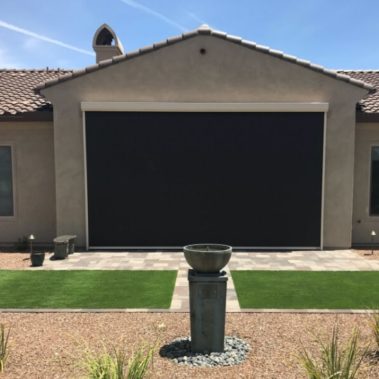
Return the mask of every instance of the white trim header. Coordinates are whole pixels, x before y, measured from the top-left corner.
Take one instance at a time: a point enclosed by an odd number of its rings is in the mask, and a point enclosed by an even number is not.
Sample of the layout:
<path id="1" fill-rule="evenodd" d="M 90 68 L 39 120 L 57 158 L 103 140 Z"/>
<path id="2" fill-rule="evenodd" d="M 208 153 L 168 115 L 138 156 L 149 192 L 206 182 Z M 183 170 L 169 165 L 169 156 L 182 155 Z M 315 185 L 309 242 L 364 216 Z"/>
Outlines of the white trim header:
<path id="1" fill-rule="evenodd" d="M 329 108 L 329 103 L 318 102 L 302 103 L 283 103 L 279 102 L 267 103 L 210 103 L 180 102 L 99 102 L 83 101 L 81 104 L 81 111 L 115 112 L 131 111 L 138 112 L 224 112 L 327 112 Z"/>

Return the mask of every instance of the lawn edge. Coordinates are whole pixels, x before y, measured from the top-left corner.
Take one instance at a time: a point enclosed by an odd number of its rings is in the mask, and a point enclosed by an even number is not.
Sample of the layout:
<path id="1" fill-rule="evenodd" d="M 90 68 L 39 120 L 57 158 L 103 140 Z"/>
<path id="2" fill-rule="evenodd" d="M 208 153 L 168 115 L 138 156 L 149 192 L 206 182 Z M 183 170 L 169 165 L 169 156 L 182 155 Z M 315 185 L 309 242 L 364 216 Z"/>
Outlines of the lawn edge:
<path id="1" fill-rule="evenodd" d="M 139 308 L 113 309 L 109 308 L 99 309 L 65 308 L 2 308 L 0 310 L 0 314 L 5 313 L 186 313 L 190 314 L 188 310 L 174 310 L 166 308 Z M 355 309 L 262 309 L 246 308 L 240 310 L 226 311 L 227 314 L 242 313 L 266 313 L 299 314 L 372 314 L 378 312 L 379 310 Z"/>

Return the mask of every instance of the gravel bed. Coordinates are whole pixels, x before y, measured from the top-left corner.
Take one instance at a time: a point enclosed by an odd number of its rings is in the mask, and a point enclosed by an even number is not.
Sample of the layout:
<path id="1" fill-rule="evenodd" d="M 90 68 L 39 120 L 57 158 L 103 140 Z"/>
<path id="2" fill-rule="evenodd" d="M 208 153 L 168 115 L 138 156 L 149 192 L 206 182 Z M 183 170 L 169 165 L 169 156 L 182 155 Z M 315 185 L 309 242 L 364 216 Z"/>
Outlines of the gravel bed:
<path id="1" fill-rule="evenodd" d="M 375 250 L 374 249 L 373 254 L 371 249 L 367 249 L 363 250 L 354 250 L 357 254 L 366 259 L 373 260 L 379 260 L 379 250 Z"/>
<path id="2" fill-rule="evenodd" d="M 31 266 L 31 262 L 29 258 L 29 253 L 27 252 L 0 252 L 0 269 L 9 269 L 13 270 L 18 269 L 23 269 L 27 268 Z"/>
<path id="3" fill-rule="evenodd" d="M 191 353 L 191 341 L 190 337 L 179 338 L 168 344 L 163 346 L 160 350 L 160 356 L 171 359 L 174 362 L 180 365 L 184 365 L 196 367 L 230 366 L 240 364 L 245 360 L 247 354 L 250 349 L 248 343 L 236 337 L 230 336 L 226 336 L 224 342 L 224 352 L 213 352 L 209 354 Z"/>
<path id="4" fill-rule="evenodd" d="M 6 370 L 0 379 L 18 379 L 22 378 L 35 379 L 73 379 L 85 377 L 81 362 L 87 349 L 101 351 L 106 345 L 108 348 L 126 346 L 128 354 L 142 343 L 158 343 L 150 378 L 223 378 L 290 379 L 305 378 L 304 372 L 298 361 L 298 355 L 303 346 L 309 348 L 314 355 L 320 354 L 316 336 L 324 341 L 328 340 L 334 324 L 338 324 L 342 341 L 346 341 L 355 326 L 361 330 L 360 347 L 370 343 L 373 349 L 374 343 L 369 326 L 369 319 L 368 315 L 302 314 L 261 314 L 251 313 L 227 314 L 226 334 L 235 336 L 247 342 L 251 348 L 242 364 L 233 366 L 202 368 L 176 364 L 170 359 L 159 356 L 159 348 L 179 337 L 189 335 L 189 315 L 185 313 L 172 314 L 168 313 L 107 313 L 103 314 L 85 313 L 78 314 L 68 313 L 59 314 L 47 313 L 38 314 L 0 313 L 0 322 L 11 328 L 9 361 Z M 379 378 L 379 361 L 365 358 L 359 378 Z"/>

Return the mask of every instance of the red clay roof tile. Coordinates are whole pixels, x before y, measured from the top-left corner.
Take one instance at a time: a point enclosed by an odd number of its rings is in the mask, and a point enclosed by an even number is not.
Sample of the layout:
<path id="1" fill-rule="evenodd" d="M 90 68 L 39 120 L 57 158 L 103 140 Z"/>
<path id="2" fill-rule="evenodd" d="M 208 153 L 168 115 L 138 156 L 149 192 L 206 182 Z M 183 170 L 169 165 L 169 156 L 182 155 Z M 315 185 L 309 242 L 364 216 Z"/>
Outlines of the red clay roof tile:
<path id="1" fill-rule="evenodd" d="M 377 91 L 369 94 L 359 102 L 359 106 L 360 110 L 364 113 L 379 113 L 379 70 L 358 71 L 352 70 L 350 71 L 340 70 L 339 73 L 347 75 L 354 79 L 357 79 L 369 83 L 375 87 Z"/>
<path id="2" fill-rule="evenodd" d="M 34 90 L 36 86 L 47 81 L 64 75 L 73 71 L 63 70 L 51 70 L 47 69 L 45 70 L 0 70 L 0 115 L 14 115 L 20 113 L 40 111 L 51 109 L 51 105 L 41 94 L 37 94 Z"/>

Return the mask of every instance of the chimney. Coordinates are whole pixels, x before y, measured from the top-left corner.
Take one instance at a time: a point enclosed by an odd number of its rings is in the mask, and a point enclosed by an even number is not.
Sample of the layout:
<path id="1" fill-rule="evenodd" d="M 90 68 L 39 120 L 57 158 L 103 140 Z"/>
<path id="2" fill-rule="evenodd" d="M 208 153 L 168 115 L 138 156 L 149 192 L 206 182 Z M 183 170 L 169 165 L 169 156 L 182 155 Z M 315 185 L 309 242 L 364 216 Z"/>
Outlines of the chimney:
<path id="1" fill-rule="evenodd" d="M 123 46 L 118 38 L 112 29 L 106 24 L 102 24 L 97 30 L 94 36 L 93 41 L 93 48 L 96 54 L 96 63 L 101 62 L 99 61 L 110 59 L 116 56 L 124 54 Z"/>

